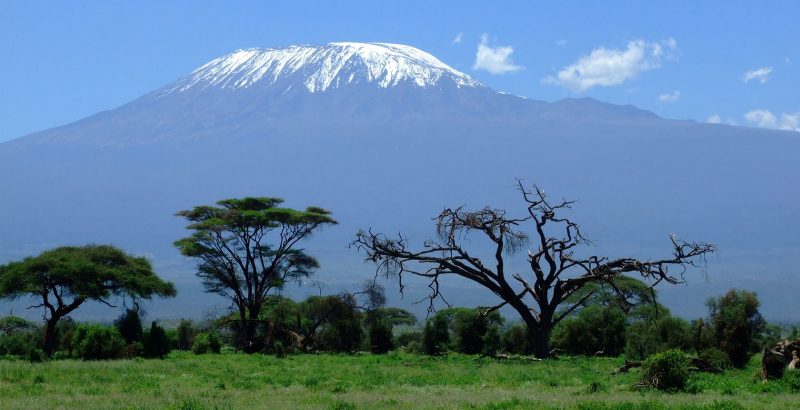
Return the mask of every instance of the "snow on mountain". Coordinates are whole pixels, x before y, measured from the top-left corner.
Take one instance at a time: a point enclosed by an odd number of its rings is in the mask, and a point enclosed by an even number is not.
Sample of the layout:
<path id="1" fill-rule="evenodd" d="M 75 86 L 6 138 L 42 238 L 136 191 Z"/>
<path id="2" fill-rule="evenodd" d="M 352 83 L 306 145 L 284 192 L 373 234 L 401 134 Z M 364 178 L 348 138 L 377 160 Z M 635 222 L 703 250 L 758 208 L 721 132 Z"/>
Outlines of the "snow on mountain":
<path id="1" fill-rule="evenodd" d="M 383 89 L 405 83 L 424 88 L 437 86 L 447 81 L 457 87 L 484 87 L 469 76 L 452 68 L 430 54 L 416 48 L 399 44 L 342 42 L 318 46 L 294 46 L 278 49 L 254 49 L 240 50 L 213 60 L 199 68 L 164 91 L 162 95 L 178 93 L 197 87 L 216 87 L 226 89 L 248 88 L 257 85 L 271 86 L 286 80 L 298 79 L 309 93 L 321 92 L 347 84 L 375 83 Z"/>

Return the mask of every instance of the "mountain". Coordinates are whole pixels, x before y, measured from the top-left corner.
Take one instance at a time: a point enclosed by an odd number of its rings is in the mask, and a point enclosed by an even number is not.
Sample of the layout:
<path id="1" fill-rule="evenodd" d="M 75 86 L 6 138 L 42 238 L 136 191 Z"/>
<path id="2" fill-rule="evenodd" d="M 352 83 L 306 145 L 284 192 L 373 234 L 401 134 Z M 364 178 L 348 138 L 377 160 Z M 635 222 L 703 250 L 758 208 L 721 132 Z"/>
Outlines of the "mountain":
<path id="1" fill-rule="evenodd" d="M 496 92 L 419 49 L 395 44 L 332 43 L 327 45 L 240 50 L 207 63 L 187 76 L 117 108 L 59 127 L 0 144 L 0 203 L 0 261 L 15 259 L 61 244 L 112 243 L 154 259 L 157 270 L 178 285 L 179 297 L 151 310 L 174 316 L 201 316 L 220 300 L 205 295 L 192 274 L 192 264 L 173 249 L 172 242 L 186 233 L 176 211 L 226 198 L 250 195 L 283 197 L 292 208 L 316 205 L 332 210 L 340 224 L 321 233 L 303 245 L 322 262 L 317 278 L 332 292 L 357 285 L 375 271 L 347 246 L 357 229 L 369 227 L 386 232 L 402 232 L 418 243 L 435 235 L 431 218 L 446 206 L 493 206 L 524 213 L 514 179 L 537 183 L 555 196 L 578 199 L 573 215 L 597 245 L 584 252 L 656 258 L 670 251 L 668 235 L 717 243 L 722 251 L 708 260 L 707 272 L 687 272 L 688 285 L 663 289 L 664 302 L 680 315 L 701 316 L 706 298 L 734 286 L 758 290 L 768 319 L 793 319 L 786 307 L 798 307 L 792 284 L 799 247 L 795 239 L 800 223 L 798 214 L 800 134 L 666 119 L 636 107 L 614 105 L 587 98 L 548 103 Z M 468 305 L 491 303 L 490 294 L 455 280 L 449 284 L 451 302 Z M 390 301 L 406 307 L 426 290 L 423 281 L 409 283 L 409 297 Z M 524 259 L 515 258 L 510 266 L 524 271 Z M 291 292 L 313 292 L 307 285 Z"/>

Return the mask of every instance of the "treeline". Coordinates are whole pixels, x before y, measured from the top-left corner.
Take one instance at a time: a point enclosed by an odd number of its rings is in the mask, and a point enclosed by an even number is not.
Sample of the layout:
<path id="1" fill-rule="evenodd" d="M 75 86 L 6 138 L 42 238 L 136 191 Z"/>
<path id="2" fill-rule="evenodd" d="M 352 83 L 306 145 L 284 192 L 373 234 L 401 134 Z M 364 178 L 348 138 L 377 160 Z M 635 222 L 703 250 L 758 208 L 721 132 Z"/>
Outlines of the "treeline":
<path id="1" fill-rule="evenodd" d="M 148 260 L 107 245 L 62 247 L 0 266 L 0 299 L 30 298 L 43 313 L 42 327 L 15 317 L 3 318 L 0 330 L 0 354 L 40 359 L 46 357 L 71 357 L 87 359 L 138 357 L 162 358 L 172 349 L 191 350 L 197 353 L 217 353 L 225 349 L 282 356 L 293 353 L 370 351 L 379 355 L 399 348 L 409 352 L 436 355 L 451 351 L 489 356 L 523 354 L 546 358 L 557 354 L 619 356 L 637 360 L 667 352 L 688 352 L 719 369 L 745 366 L 753 353 L 778 341 L 782 330 L 766 323 L 758 310 L 759 302 L 754 293 L 736 289 L 708 301 L 708 317 L 689 322 L 672 316 L 667 308 L 657 303 L 654 287 L 660 283 L 676 284 L 683 280 L 669 272 L 687 270 L 717 249 L 712 244 L 671 239 L 672 256 L 653 260 L 599 256 L 578 257 L 575 250 L 589 243 L 576 223 L 558 214 L 570 210 L 573 201 L 550 202 L 540 188 L 527 189 L 518 184 L 527 213 L 515 218 L 502 209 L 446 209 L 435 219 L 439 238 L 427 241 L 417 250 L 403 236 L 391 237 L 370 231 L 359 231 L 350 246 L 376 265 L 378 273 L 398 280 L 402 291 L 404 274 L 428 279 L 430 305 L 442 297 L 439 280 L 447 274 L 469 280 L 498 297 L 498 305 L 478 308 L 448 308 L 429 316 L 422 325 L 406 310 L 386 307 L 383 289 L 371 280 L 361 291 L 311 297 L 297 302 L 279 295 L 286 284 L 309 278 L 320 264 L 298 244 L 326 226 L 338 224 L 329 211 L 314 206 L 301 210 L 283 207 L 281 198 L 257 197 L 221 200 L 213 206 L 199 206 L 176 213 L 187 222 L 188 236 L 175 241 L 176 249 L 196 262 L 195 274 L 207 291 L 230 301 L 230 314 L 198 323 L 183 321 L 172 330 L 155 323 L 143 327 L 139 309 L 126 310 L 113 325 L 77 324 L 69 317 L 86 302 L 93 301 L 113 307 L 109 301 L 121 298 L 137 308 L 144 299 L 176 296 L 174 285 L 157 276 Z M 527 275 L 506 271 L 506 258 L 528 247 L 526 259 L 531 268 Z M 515 312 L 520 322 L 506 322 L 499 312 L 503 308 Z M 494 257 L 484 261 L 474 256 L 488 249 L 493 249 Z M 485 240 L 467 240 L 473 234 Z"/>

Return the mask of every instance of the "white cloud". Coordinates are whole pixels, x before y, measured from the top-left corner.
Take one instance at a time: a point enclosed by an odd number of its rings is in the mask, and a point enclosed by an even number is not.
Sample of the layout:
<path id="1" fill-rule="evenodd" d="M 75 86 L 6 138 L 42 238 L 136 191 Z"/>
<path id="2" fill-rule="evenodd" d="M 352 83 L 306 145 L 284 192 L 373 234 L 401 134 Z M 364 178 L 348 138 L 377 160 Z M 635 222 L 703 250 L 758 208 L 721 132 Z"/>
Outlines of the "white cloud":
<path id="1" fill-rule="evenodd" d="M 795 131 L 800 132 L 800 112 L 792 113 L 781 113 L 778 117 L 769 110 L 758 109 L 747 112 L 744 116 L 745 120 L 758 127 L 765 128 Z"/>
<path id="2" fill-rule="evenodd" d="M 671 93 L 666 94 L 662 94 L 658 96 L 658 100 L 661 102 L 667 103 L 671 103 L 676 101 L 680 98 L 681 92 L 676 90 Z"/>
<path id="3" fill-rule="evenodd" d="M 514 65 L 511 59 L 511 55 L 514 51 L 512 46 L 498 46 L 493 48 L 488 45 L 488 34 L 483 34 L 477 48 L 476 56 L 476 60 L 472 69 L 479 70 L 485 70 L 493 74 L 504 74 L 519 71 L 525 67 Z"/>
<path id="4" fill-rule="evenodd" d="M 677 52 L 677 43 L 674 39 L 670 38 L 661 42 L 646 42 L 642 40 L 634 40 L 629 42 L 626 49 L 607 49 L 602 47 L 595 49 L 588 55 L 581 57 L 577 62 L 562 69 L 555 76 L 549 76 L 543 79 L 542 83 L 558 85 L 569 88 L 575 91 L 584 91 L 596 86 L 615 86 L 637 77 L 640 73 L 660 67 L 663 61 L 673 59 Z"/>
<path id="5" fill-rule="evenodd" d="M 707 120 L 706 121 L 707 123 L 716 124 L 720 124 L 721 122 L 721 118 L 719 115 L 715 114 L 710 116 L 709 116 Z"/>
<path id="6" fill-rule="evenodd" d="M 752 80 L 758 81 L 762 84 L 766 83 L 769 79 L 769 75 L 772 73 L 773 69 L 772 67 L 764 67 L 753 70 L 747 71 L 742 77 L 742 81 L 746 83 Z"/>
<path id="7" fill-rule="evenodd" d="M 558 39 L 557 41 L 556 39 L 555 45 L 558 47 L 562 47 L 566 45 L 567 44 L 567 40 L 565 39 Z"/>
<path id="8" fill-rule="evenodd" d="M 453 44 L 460 44 L 462 41 L 464 32 L 460 32 L 453 38 L 452 43 Z"/>

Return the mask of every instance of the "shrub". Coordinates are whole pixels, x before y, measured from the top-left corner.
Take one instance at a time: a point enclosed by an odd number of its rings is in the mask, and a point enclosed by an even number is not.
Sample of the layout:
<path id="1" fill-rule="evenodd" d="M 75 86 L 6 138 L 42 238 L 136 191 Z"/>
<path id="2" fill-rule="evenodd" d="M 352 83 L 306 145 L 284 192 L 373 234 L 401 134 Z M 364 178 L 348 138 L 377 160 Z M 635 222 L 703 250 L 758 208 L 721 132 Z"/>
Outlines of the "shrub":
<path id="1" fill-rule="evenodd" d="M 435 355 L 443 353 L 447 350 L 450 341 L 449 326 L 447 317 L 441 311 L 431 318 L 427 320 L 423 330 L 422 345 L 423 352 L 429 355 Z"/>
<path id="2" fill-rule="evenodd" d="M 370 323 L 368 331 L 369 337 L 370 351 L 375 354 L 384 354 L 395 348 L 392 339 L 392 327 L 389 325 L 381 321 L 375 320 Z"/>
<path id="3" fill-rule="evenodd" d="M 625 336 L 626 316 L 622 311 L 616 308 L 607 308 L 600 306 L 590 306 L 581 310 L 575 318 L 564 320 L 555 327 L 551 340 L 554 347 L 560 348 L 565 352 L 570 354 L 593 355 L 599 352 L 603 355 L 610 356 L 615 356 L 622 352 L 625 345 Z"/>
<path id="4" fill-rule="evenodd" d="M 193 353 L 197 354 L 216 353 L 216 354 L 220 353 L 221 347 L 219 340 L 214 332 L 206 332 L 202 333 L 199 333 L 195 338 L 192 348 Z"/>
<path id="5" fill-rule="evenodd" d="M 197 334 L 197 330 L 194 325 L 193 321 L 184 319 L 180 321 L 177 327 L 177 341 L 176 346 L 178 350 L 191 350 L 195 338 Z"/>
<path id="6" fill-rule="evenodd" d="M 528 342 L 527 327 L 523 324 L 516 324 L 507 329 L 503 336 L 503 343 L 505 351 L 510 353 L 521 354 L 528 352 Z"/>
<path id="7" fill-rule="evenodd" d="M 800 393 L 800 370 L 796 369 L 788 369 L 784 374 L 780 382 L 785 385 L 791 392 L 796 393 Z"/>
<path id="8" fill-rule="evenodd" d="M 142 341 L 143 333 L 144 335 L 140 317 L 139 311 L 132 309 L 126 309 L 124 313 L 114 322 L 115 327 L 116 327 L 121 335 L 125 340 L 127 344 L 139 341 Z"/>
<path id="9" fill-rule="evenodd" d="M 734 367 L 741 368 L 747 364 L 752 353 L 759 349 L 756 343 L 757 337 L 764 331 L 766 323 L 758 310 L 760 304 L 755 293 L 748 291 L 731 289 L 723 297 L 708 299 L 707 304 L 710 315 L 710 324 L 717 347 L 728 355 Z"/>
<path id="10" fill-rule="evenodd" d="M 499 330 L 499 326 L 495 325 L 490 325 L 486 332 L 484 334 L 482 338 L 482 354 L 488 356 L 494 357 L 497 353 L 503 349 L 503 341 Z"/>
<path id="11" fill-rule="evenodd" d="M 46 357 L 46 356 L 42 350 L 37 348 L 32 348 L 29 352 L 28 356 L 28 360 L 33 363 L 36 363 L 43 362 Z"/>
<path id="12" fill-rule="evenodd" d="M 643 359 L 653 354 L 676 348 L 686 348 L 692 345 L 691 329 L 688 323 L 682 319 L 670 316 L 666 310 L 659 319 L 652 321 L 642 321 L 636 322 L 629 326 L 626 332 L 625 354 L 630 359 Z"/>
<path id="13" fill-rule="evenodd" d="M 111 327 L 99 325 L 81 325 L 76 330 L 73 342 L 75 353 L 78 357 L 87 360 L 100 360 L 115 359 L 121 357 L 125 346 L 125 342 L 116 327 Z"/>
<path id="14" fill-rule="evenodd" d="M 698 357 L 706 362 L 713 367 L 717 369 L 722 370 L 730 369 L 732 365 L 730 358 L 728 357 L 726 353 L 716 348 L 708 348 L 698 353 Z"/>
<path id="15" fill-rule="evenodd" d="M 401 333 L 397 336 L 395 341 L 396 346 L 401 347 L 408 347 L 410 343 L 415 342 L 418 344 L 421 343 L 423 337 L 422 332 L 416 330 L 408 331 Z"/>
<path id="16" fill-rule="evenodd" d="M 640 378 L 640 383 L 645 386 L 655 388 L 659 390 L 672 392 L 683 390 L 685 387 L 689 377 L 689 372 L 688 370 L 690 362 L 684 352 L 678 349 L 673 349 L 662 353 L 658 353 L 651 356 L 642 364 L 642 372 Z"/>
<path id="17" fill-rule="evenodd" d="M 145 354 L 144 346 L 142 342 L 133 342 L 124 347 L 121 357 L 130 359 L 144 356 Z"/>
<path id="18" fill-rule="evenodd" d="M 40 337 L 35 333 L 30 331 L 22 331 L 4 336 L 0 336 L 0 355 L 12 355 L 27 358 L 30 354 L 32 350 L 41 345 Z"/>
<path id="19" fill-rule="evenodd" d="M 170 342 L 165 330 L 154 321 L 151 325 L 149 332 L 144 337 L 143 341 L 144 355 L 150 358 L 159 358 L 163 359 L 171 351 Z"/>

